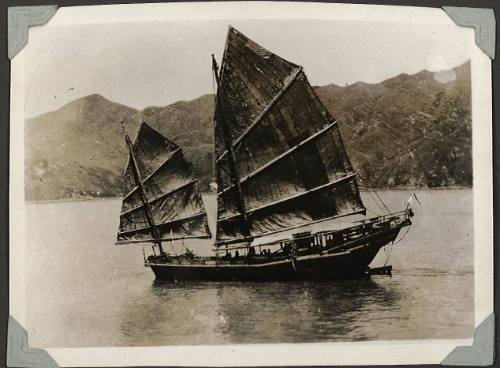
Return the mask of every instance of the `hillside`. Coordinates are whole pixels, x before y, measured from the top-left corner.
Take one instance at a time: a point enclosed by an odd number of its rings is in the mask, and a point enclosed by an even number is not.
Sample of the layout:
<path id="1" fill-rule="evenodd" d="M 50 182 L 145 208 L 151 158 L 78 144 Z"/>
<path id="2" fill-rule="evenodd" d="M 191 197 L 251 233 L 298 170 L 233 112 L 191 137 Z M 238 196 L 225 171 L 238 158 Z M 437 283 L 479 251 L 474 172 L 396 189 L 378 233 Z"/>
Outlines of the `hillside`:
<path id="1" fill-rule="evenodd" d="M 472 186 L 470 63 L 466 63 L 450 71 L 432 73 L 424 70 L 414 75 L 403 74 L 378 84 L 357 83 L 346 87 L 332 85 L 316 88 L 317 94 L 340 123 L 342 135 L 353 164 L 360 173 L 364 186 L 379 187 L 410 186 L 418 187 Z"/>
<path id="2" fill-rule="evenodd" d="M 423 187 L 472 186 L 470 79 L 470 63 L 466 63 L 452 70 L 434 73 L 425 70 L 413 75 L 402 74 L 378 84 L 357 83 L 344 87 L 329 85 L 315 88 L 318 95 L 338 121 L 351 161 L 360 174 L 363 186 L 388 187 Z M 116 196 L 121 194 L 121 181 L 127 155 L 120 124 L 121 118 L 129 132 L 134 132 L 141 118 L 182 147 L 187 158 L 192 162 L 195 173 L 202 183 L 202 189 L 207 190 L 212 175 L 213 125 L 213 95 L 205 95 L 191 101 L 182 101 L 163 107 L 149 107 L 141 111 L 110 101 L 99 95 L 90 95 L 71 102 L 57 110 L 26 121 L 26 200 L 45 200 Z"/>

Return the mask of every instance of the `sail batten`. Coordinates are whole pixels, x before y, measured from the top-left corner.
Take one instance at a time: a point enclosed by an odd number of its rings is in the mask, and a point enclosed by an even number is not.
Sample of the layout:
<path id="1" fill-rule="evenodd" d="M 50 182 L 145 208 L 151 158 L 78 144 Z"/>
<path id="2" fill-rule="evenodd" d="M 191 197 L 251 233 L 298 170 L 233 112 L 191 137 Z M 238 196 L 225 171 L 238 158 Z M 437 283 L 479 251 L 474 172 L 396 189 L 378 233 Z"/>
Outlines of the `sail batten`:
<path id="1" fill-rule="evenodd" d="M 334 186 L 342 183 L 355 177 L 358 173 L 353 173 L 334 181 L 328 183 L 307 191 L 299 193 L 295 195 L 284 198 L 274 202 L 268 203 L 259 207 L 247 210 L 247 214 L 251 215 L 251 214 L 265 209 L 270 207 L 279 205 L 284 203 L 290 201 L 301 198 L 301 197 L 309 195 L 319 191 L 327 189 Z M 219 221 L 226 221 L 235 218 L 234 214 L 233 216 L 223 217 L 219 218 Z"/>
<path id="2" fill-rule="evenodd" d="M 180 147 L 179 147 L 173 151 L 160 165 L 159 167 L 146 177 L 141 180 L 143 185 L 150 179 L 170 161 L 174 156 L 176 154 L 181 151 Z M 124 193 L 123 199 L 125 200 L 126 199 L 136 192 L 140 187 L 141 186 L 135 186 L 131 191 L 125 194 Z"/>
<path id="3" fill-rule="evenodd" d="M 179 218 L 160 223 L 154 224 L 158 227 L 161 227 L 166 225 L 170 225 L 176 223 L 184 221 L 206 216 L 206 212 L 201 212 L 199 213 L 181 218 Z M 135 232 L 145 231 L 150 229 L 150 226 L 146 226 L 144 227 L 136 228 L 129 230 L 118 232 L 118 235 L 121 236 L 125 235 L 132 234 Z"/>
<path id="4" fill-rule="evenodd" d="M 228 32 L 221 70 L 220 86 L 224 93 L 225 109 L 224 114 L 227 120 L 231 122 L 230 140 L 234 142 L 257 117 L 283 87 L 283 81 L 295 70 L 300 66 L 289 62 L 266 50 L 231 27 Z M 216 141 L 216 152 L 218 156 L 225 150 L 223 139 Z M 262 57 L 263 51 L 268 54 L 267 58 Z"/>
<path id="5" fill-rule="evenodd" d="M 180 190 L 181 190 L 187 186 L 193 185 L 197 183 L 197 179 L 194 179 L 190 181 L 185 183 L 178 187 L 172 190 L 155 197 L 148 200 L 148 203 L 151 204 L 159 200 L 175 193 Z M 144 207 L 144 203 L 140 205 L 132 208 L 126 211 L 121 213 L 120 216 L 126 215 L 138 210 L 140 210 Z"/>
<path id="6" fill-rule="evenodd" d="M 271 109 L 279 100 L 297 78 L 302 71 L 303 71 L 302 67 L 298 67 L 295 71 L 286 82 L 284 86 L 275 96 L 271 101 L 264 109 L 260 114 L 233 143 L 233 147 L 236 148 L 237 146 L 248 134 L 261 120 Z M 216 163 L 220 162 L 226 155 L 228 151 L 224 151 L 216 161 Z"/>
<path id="7" fill-rule="evenodd" d="M 322 130 L 314 134 L 302 141 L 297 144 L 288 150 L 259 168 L 246 176 L 240 179 L 240 183 L 242 184 L 246 182 L 250 179 L 256 176 L 260 173 L 267 169 L 269 169 L 280 161 L 286 158 L 297 150 L 325 134 L 332 129 L 336 125 L 336 120 Z M 231 186 L 218 193 L 219 196 L 230 190 L 234 188 Z"/>
<path id="8" fill-rule="evenodd" d="M 159 244 L 161 249 L 161 240 L 167 238 L 206 238 L 211 236 L 208 226 L 207 216 L 198 185 L 198 181 L 193 177 L 191 166 L 183 156 L 181 148 L 144 122 L 141 124 L 133 145 L 128 137 L 130 156 L 124 178 L 124 194 L 120 216 L 120 221 L 116 244 L 124 244 L 130 242 L 151 242 Z"/>
<path id="9" fill-rule="evenodd" d="M 331 218 L 363 213 L 365 209 L 360 197 L 355 172 L 346 153 L 336 120 L 321 102 L 307 79 L 302 67 L 288 61 L 265 49 L 231 27 L 226 42 L 218 84 L 217 99 L 224 101 L 224 107 L 217 106 L 215 116 L 215 157 L 217 188 L 217 222 L 216 245 L 251 241 L 251 239 Z M 245 203 L 244 222 L 242 213 L 237 204 L 240 199 Z M 229 150 L 233 151 L 231 162 L 227 161 Z M 219 125 L 222 118 L 224 130 Z"/>
<path id="10" fill-rule="evenodd" d="M 165 236 L 158 239 L 160 241 L 164 241 L 169 242 L 178 240 L 193 239 L 210 239 L 211 237 L 210 235 L 202 236 L 191 236 L 188 235 L 184 236 L 173 236 L 175 237 Z M 137 244 L 142 244 L 151 242 L 148 240 L 135 239 L 131 239 L 129 240 L 120 240 L 116 241 L 116 244 L 118 245 Z"/>

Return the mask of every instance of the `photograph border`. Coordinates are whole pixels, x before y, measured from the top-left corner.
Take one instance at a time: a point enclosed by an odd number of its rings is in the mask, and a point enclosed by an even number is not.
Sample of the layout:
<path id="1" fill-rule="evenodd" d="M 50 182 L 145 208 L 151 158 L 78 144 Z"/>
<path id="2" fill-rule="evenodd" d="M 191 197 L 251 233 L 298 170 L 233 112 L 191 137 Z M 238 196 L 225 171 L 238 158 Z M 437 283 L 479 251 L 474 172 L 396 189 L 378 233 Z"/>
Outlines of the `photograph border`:
<path id="1" fill-rule="evenodd" d="M 466 345 L 455 349 L 441 363 L 447 365 L 490 365 L 493 361 L 493 340 L 494 318 L 491 312 L 493 305 L 492 293 L 493 287 L 493 275 L 492 264 L 488 265 L 488 261 L 493 261 L 492 254 L 490 254 L 480 260 L 481 269 L 486 275 L 489 271 L 491 277 L 480 277 L 475 273 L 475 284 L 482 287 L 491 288 L 491 294 L 487 291 L 480 296 L 485 300 L 484 305 L 479 305 L 479 311 L 475 310 L 476 316 L 476 324 L 477 327 L 474 339 L 474 345 L 470 346 Z M 12 316 L 9 320 L 8 348 L 7 357 L 9 366 L 32 366 L 30 364 L 34 364 L 33 366 L 47 366 L 44 364 L 51 364 L 50 360 L 57 365 L 54 360 L 50 357 L 51 353 L 62 353 L 59 357 L 64 357 L 70 349 L 47 349 L 48 355 L 44 350 L 30 349 L 27 340 L 26 334 L 21 332 L 22 328 Z M 495 30 L 494 17 L 491 12 L 484 8 L 477 13 L 477 9 L 464 8 L 460 9 L 453 7 L 444 7 L 445 10 L 457 24 L 463 25 L 475 28 L 476 41 L 481 48 L 491 57 L 494 52 L 494 40 Z M 18 299 L 23 292 L 13 287 L 13 280 L 18 280 L 23 278 L 22 271 L 19 267 L 13 267 L 12 259 L 19 256 L 18 251 L 12 248 L 13 234 L 16 234 L 16 242 L 20 241 L 19 237 L 19 229 L 22 228 L 22 221 L 11 221 L 14 219 L 20 219 L 19 215 L 13 206 L 16 202 L 19 191 L 24 196 L 23 189 L 25 185 L 20 185 L 20 178 L 24 176 L 23 168 L 17 168 L 12 165 L 10 168 L 10 189 L 11 203 L 10 224 L 11 246 L 10 253 L 11 261 L 10 308 L 12 312 L 19 306 L 13 301 Z M 15 26 L 11 28 L 11 24 L 14 25 L 11 14 L 16 14 L 12 7 L 9 11 L 9 56 L 12 56 L 15 48 L 22 44 L 21 40 L 15 38 L 14 34 L 28 34 L 27 29 L 30 22 L 26 12 L 21 16 L 22 20 L 18 19 L 18 31 Z M 474 157 L 474 173 L 480 172 L 479 177 L 484 178 L 480 174 L 485 174 L 487 178 L 492 175 L 490 162 L 494 158 L 492 157 L 492 146 L 488 149 L 483 149 L 479 154 L 480 161 L 484 164 L 477 167 L 478 156 L 476 151 Z M 475 244 L 478 242 L 476 235 L 480 237 L 479 241 L 488 242 L 487 238 L 484 231 L 492 233 L 493 219 L 492 208 L 488 208 L 491 213 L 491 218 L 488 222 L 487 216 L 481 220 L 482 224 L 475 223 Z M 21 92 L 24 81 L 15 80 L 13 76 L 18 76 L 22 69 L 22 65 L 17 65 L 14 61 L 11 65 L 12 75 L 11 96 L 16 96 Z M 480 80 L 486 84 L 481 83 L 483 87 L 482 92 L 490 91 L 479 97 L 476 100 L 476 104 L 485 104 L 491 100 L 492 95 L 490 82 L 485 80 Z M 474 185 L 474 213 L 476 214 L 478 198 L 477 194 L 482 195 L 486 195 L 481 199 L 486 199 L 487 193 L 493 195 L 493 191 L 491 185 L 482 188 L 485 192 L 479 190 L 476 194 L 476 187 L 477 182 L 475 180 Z M 492 123 L 491 114 L 491 102 L 489 102 L 490 109 L 479 116 L 473 111 L 473 122 L 484 121 L 489 118 Z M 17 101 L 11 98 L 11 124 L 17 122 L 16 109 L 21 108 Z M 19 148 L 23 149 L 23 145 L 17 145 L 17 148 L 11 146 L 11 159 L 19 156 L 15 155 L 19 152 Z M 35 14 L 35 25 L 41 24 L 45 23 L 43 15 Z M 476 73 L 476 79 L 473 77 L 473 81 L 484 76 L 478 76 L 482 69 L 473 67 L 472 74 Z M 11 129 L 11 141 L 19 142 L 16 138 L 16 129 Z M 255 365 L 242 362 L 233 361 L 228 365 Z M 109 349 L 118 350 L 125 349 L 129 350 L 142 349 L 142 348 L 102 348 L 107 350 Z M 22 362 L 17 361 L 23 352 L 27 353 L 25 354 L 26 361 Z M 56 13 L 54 6 L 48 8 L 44 8 L 44 12 L 54 11 L 52 15 Z M 293 362 L 293 365 L 305 365 L 314 364 L 313 362 L 309 363 Z M 33 358 L 36 356 L 41 357 L 45 355 L 49 358 L 47 362 L 43 363 L 43 358 Z M 480 22 L 485 18 L 480 14 L 485 14 L 485 10 L 489 15 L 486 16 L 486 23 Z M 474 357 L 477 353 L 481 353 L 482 360 L 478 360 Z M 478 316 L 486 315 L 483 322 L 477 320 Z M 319 3 L 309 4 L 301 3 L 311 8 Z M 320 362 L 319 365 L 324 364 L 332 364 L 335 362 L 332 361 L 328 362 Z M 475 251 L 475 272 L 478 265 Z M 21 342 L 21 350 L 16 350 L 15 346 L 19 346 L 19 342 Z M 477 128 L 472 135 L 477 139 Z M 176 361 L 171 364 L 178 365 L 185 365 L 183 364 L 177 364 L 181 361 Z M 477 298 L 479 291 L 475 289 L 475 298 Z M 105 364 L 105 366 L 113 366 L 110 361 Z M 469 12 L 469 17 L 463 17 L 464 13 Z M 480 227 L 480 234 L 476 234 L 478 232 L 476 225 Z M 96 350 L 94 349 L 82 349 L 88 351 L 83 354 L 87 354 L 89 350 Z M 65 350 L 62 352 L 55 352 L 55 350 Z M 282 345 L 297 345 L 295 344 L 279 344 Z M 485 359 L 484 351 L 488 352 Z M 217 365 L 227 365 L 219 362 Z M 185 348 L 192 349 L 197 347 L 187 347 Z M 293 3 L 295 7 L 300 3 Z M 474 105 L 474 92 L 473 94 L 473 107 Z M 381 362 L 374 362 L 378 364 L 384 364 Z M 212 5 L 221 3 L 211 3 L 211 7 Z M 202 347 L 211 349 L 214 347 Z M 158 349 L 156 348 L 145 348 L 146 349 Z M 493 16 L 493 27 L 491 23 Z M 491 142 L 491 131 L 489 138 Z M 13 38 L 14 43 L 10 43 Z M 21 300 L 25 297 L 21 295 Z M 373 344 L 373 342 L 368 342 L 368 344 Z M 272 346 L 275 351 L 276 346 Z M 489 309 L 490 314 L 486 313 Z M 322 4 L 326 6 L 331 4 Z M 493 38 L 491 32 L 493 29 Z M 229 346 L 233 348 L 234 344 Z M 356 365 L 361 363 L 352 363 Z M 391 364 L 399 364 L 397 363 L 388 363 Z M 200 360 L 197 365 L 200 365 Z"/>

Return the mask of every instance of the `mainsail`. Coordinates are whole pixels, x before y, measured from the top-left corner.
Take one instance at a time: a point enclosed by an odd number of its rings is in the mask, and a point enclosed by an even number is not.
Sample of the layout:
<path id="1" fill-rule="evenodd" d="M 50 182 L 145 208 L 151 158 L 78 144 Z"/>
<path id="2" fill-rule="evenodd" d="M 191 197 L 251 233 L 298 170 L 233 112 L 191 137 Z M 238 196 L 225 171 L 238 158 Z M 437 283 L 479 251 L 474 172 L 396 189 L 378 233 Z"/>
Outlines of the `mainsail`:
<path id="1" fill-rule="evenodd" d="M 118 237 L 118 243 L 143 242 L 155 242 L 183 238 L 209 238 L 211 235 L 208 227 L 207 216 L 200 193 L 197 180 L 193 178 L 190 165 L 183 156 L 181 148 L 145 123 L 141 123 L 137 136 L 134 143 L 126 136 L 130 155 L 124 177 L 123 190 L 123 201 L 121 210 Z"/>
<path id="2" fill-rule="evenodd" d="M 231 27 L 228 34 L 220 72 L 215 68 L 218 85 L 215 118 L 216 171 L 218 188 L 218 211 L 216 245 L 248 241 L 253 238 L 324 220 L 366 211 L 359 194 L 355 173 L 344 148 L 337 123 L 318 98 L 308 81 L 301 67 L 285 60 L 258 45 Z"/>

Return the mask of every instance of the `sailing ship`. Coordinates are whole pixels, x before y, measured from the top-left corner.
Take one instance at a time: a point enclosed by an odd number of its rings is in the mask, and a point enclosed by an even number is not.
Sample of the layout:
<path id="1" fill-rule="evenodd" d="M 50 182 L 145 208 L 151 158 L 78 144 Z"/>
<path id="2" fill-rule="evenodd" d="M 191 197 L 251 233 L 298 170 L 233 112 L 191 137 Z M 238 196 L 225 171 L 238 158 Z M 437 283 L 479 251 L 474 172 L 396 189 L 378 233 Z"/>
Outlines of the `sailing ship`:
<path id="1" fill-rule="evenodd" d="M 124 193 L 118 236 L 118 243 L 151 243 L 154 253 L 143 259 L 159 280 L 250 280 L 255 281 L 337 279 L 364 277 L 370 273 L 369 265 L 382 247 L 394 242 L 403 227 L 411 226 L 412 207 L 381 216 L 368 217 L 360 195 L 357 176 L 344 147 L 337 122 L 322 103 L 309 83 L 302 67 L 288 61 L 258 45 L 230 26 L 220 68 L 212 54 L 212 68 L 217 87 L 214 118 L 214 159 L 217 194 L 216 234 L 212 237 L 198 183 L 180 147 L 145 123 L 141 123 L 134 143 L 125 132 L 129 158 L 124 177 Z M 181 255 L 164 250 L 175 240 L 191 238 L 213 238 L 213 256 L 202 257 L 187 248 Z M 391 273 L 390 265 L 377 272 Z"/>

